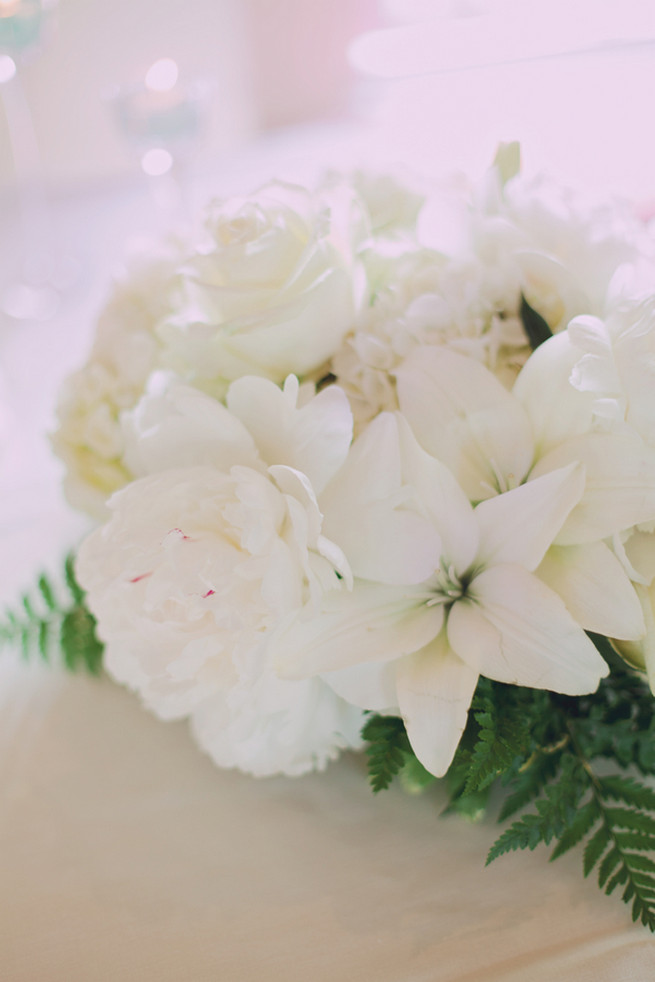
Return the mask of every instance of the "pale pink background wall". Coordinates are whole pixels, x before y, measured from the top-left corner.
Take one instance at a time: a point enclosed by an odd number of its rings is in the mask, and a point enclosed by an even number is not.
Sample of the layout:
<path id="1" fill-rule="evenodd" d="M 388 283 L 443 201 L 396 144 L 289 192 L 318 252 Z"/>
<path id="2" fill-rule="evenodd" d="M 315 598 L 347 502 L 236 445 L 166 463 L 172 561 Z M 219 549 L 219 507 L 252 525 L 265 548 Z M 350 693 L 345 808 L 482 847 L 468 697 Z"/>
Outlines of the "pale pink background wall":
<path id="1" fill-rule="evenodd" d="M 56 30 L 37 57 L 31 58 L 22 68 L 23 87 L 31 107 L 47 180 L 54 185 L 80 185 L 128 173 L 136 167 L 118 132 L 109 109 L 100 97 L 112 84 L 142 80 L 149 65 L 160 57 L 172 57 L 179 63 L 180 79 L 198 76 L 214 79 L 214 86 L 203 149 L 204 160 L 219 160 L 224 152 L 239 147 L 263 128 L 337 115 L 347 107 L 352 75 L 345 50 L 351 37 L 376 23 L 377 0 L 59 0 Z M 4 113 L 0 104 L 0 189 L 10 187 L 15 176 Z"/>

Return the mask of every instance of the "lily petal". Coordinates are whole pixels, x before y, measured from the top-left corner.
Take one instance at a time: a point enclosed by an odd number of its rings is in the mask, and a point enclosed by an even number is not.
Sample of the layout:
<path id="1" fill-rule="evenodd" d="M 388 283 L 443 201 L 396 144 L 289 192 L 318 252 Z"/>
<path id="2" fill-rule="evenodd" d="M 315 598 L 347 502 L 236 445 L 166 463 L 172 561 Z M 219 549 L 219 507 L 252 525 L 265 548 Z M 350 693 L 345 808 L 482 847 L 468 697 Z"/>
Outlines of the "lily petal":
<path id="1" fill-rule="evenodd" d="M 646 629 L 639 599 L 621 563 L 604 543 L 597 542 L 579 546 L 554 546 L 549 549 L 535 574 L 561 597 L 570 613 L 582 628 L 613 638 L 625 640 L 635 640 L 643 636 Z"/>
<path id="2" fill-rule="evenodd" d="M 470 599 L 454 604 L 448 616 L 447 632 L 451 648 L 474 670 L 497 681 L 551 690 L 571 695 L 578 695 L 594 691 L 600 679 L 608 673 L 607 665 L 556 594 L 533 575 L 519 566 L 507 564 L 493 567 L 478 575 L 469 588 Z"/>
<path id="3" fill-rule="evenodd" d="M 344 465 L 325 491 L 320 502 L 324 515 L 323 531 L 326 536 L 339 545 L 347 556 L 355 576 L 381 583 L 403 585 L 421 583 L 429 578 L 438 566 L 442 549 L 441 540 L 433 525 L 419 513 L 413 489 L 404 483 L 399 442 L 397 419 L 386 412 L 375 419 L 354 444 Z"/>
<path id="4" fill-rule="evenodd" d="M 576 460 L 584 464 L 586 473 L 586 487 L 581 500 L 571 512 L 556 539 L 557 544 L 568 545 L 601 540 L 634 525 L 655 520 L 655 450 L 647 446 L 636 433 L 623 429 L 620 433 L 592 433 L 568 441 L 542 458 L 531 472 L 530 480 Z"/>
<path id="5" fill-rule="evenodd" d="M 418 650 L 439 634 L 443 623 L 443 608 L 439 605 L 427 606 L 425 592 L 409 587 L 403 589 L 356 582 L 352 592 L 340 591 L 325 595 L 321 611 L 309 607 L 306 617 L 297 617 L 281 627 L 275 640 L 273 657 L 278 674 L 286 678 L 303 678 L 334 671 L 362 662 L 385 662 Z"/>
<path id="6" fill-rule="evenodd" d="M 420 446 L 409 425 L 401 414 L 396 415 L 400 445 L 403 478 L 413 487 L 421 509 L 439 533 L 442 552 L 460 575 L 467 570 L 475 558 L 479 544 L 479 532 L 471 504 L 449 469 Z"/>
<path id="7" fill-rule="evenodd" d="M 416 755 L 427 770 L 439 777 L 443 776 L 449 767 L 467 722 L 468 710 L 478 679 L 478 674 L 452 652 L 445 631 L 440 636 L 420 651 L 401 660 L 397 667 L 397 686 L 399 707 L 405 722 L 409 740 Z"/>
<path id="8" fill-rule="evenodd" d="M 323 680 L 342 698 L 356 706 L 371 711 L 391 713 L 397 709 L 398 703 L 396 692 L 396 662 L 366 662 L 322 675 Z"/>
<path id="9" fill-rule="evenodd" d="M 522 406 L 485 367 L 471 358 L 459 354 L 445 347 L 417 347 L 411 351 L 396 373 L 399 407 L 408 420 L 420 444 L 430 453 L 449 467 L 470 499 L 478 501 L 521 482 L 533 461 L 533 434 L 527 415 Z"/>
<path id="10" fill-rule="evenodd" d="M 522 486 L 480 503 L 475 510 L 481 538 L 478 556 L 484 565 L 492 563 L 516 563 L 531 571 L 537 567 L 573 508 L 581 498 L 585 485 L 584 469 L 578 464 L 570 464 Z"/>

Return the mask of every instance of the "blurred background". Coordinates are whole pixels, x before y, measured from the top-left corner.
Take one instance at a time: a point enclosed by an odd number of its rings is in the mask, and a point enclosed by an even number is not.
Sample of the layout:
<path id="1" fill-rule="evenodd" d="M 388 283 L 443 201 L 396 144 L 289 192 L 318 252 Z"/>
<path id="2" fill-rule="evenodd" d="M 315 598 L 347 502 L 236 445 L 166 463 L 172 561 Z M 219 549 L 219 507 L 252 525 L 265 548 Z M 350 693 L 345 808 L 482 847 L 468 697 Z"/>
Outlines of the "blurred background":
<path id="1" fill-rule="evenodd" d="M 655 6 L 648 0 L 459 0 L 61 0 L 0 0 L 0 192 L 10 192 L 35 164 L 11 131 L 9 99 L 17 78 L 31 115 L 45 183 L 58 190 L 86 188 L 133 174 L 139 169 L 133 134 L 120 115 L 116 99 L 145 82 L 149 68 L 162 58 L 174 60 L 179 73 L 167 96 L 139 107 L 152 114 L 193 91 L 200 102 L 198 131 L 190 155 L 197 170 L 207 172 L 264 133 L 328 119 L 357 121 L 376 128 L 375 151 L 407 159 L 418 168 L 484 167 L 499 139 L 521 139 L 528 159 L 578 180 L 609 183 L 633 193 L 653 191 L 649 114 L 655 71 Z M 10 58 L 18 70 L 11 78 Z"/>

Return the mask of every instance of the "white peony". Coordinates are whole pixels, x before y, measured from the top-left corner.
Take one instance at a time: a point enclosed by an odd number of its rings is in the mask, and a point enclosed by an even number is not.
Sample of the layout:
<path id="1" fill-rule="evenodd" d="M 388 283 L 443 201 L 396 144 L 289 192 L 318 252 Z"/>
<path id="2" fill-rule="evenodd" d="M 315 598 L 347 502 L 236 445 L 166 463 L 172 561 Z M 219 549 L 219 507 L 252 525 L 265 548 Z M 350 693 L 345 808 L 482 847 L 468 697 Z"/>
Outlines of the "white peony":
<path id="1" fill-rule="evenodd" d="M 305 375 L 320 367 L 336 350 L 355 319 L 357 290 L 353 248 L 367 231 L 363 208 L 350 188 L 333 186 L 316 195 L 298 186 L 276 182 L 247 197 L 214 202 L 207 211 L 204 236 L 181 270 L 186 302 L 177 313 L 162 325 L 159 334 L 166 347 L 165 364 L 193 383 L 222 397 L 229 382 L 245 374 L 256 374 L 281 383 L 288 374 Z"/>
<path id="2" fill-rule="evenodd" d="M 190 716 L 199 742 L 222 766 L 237 766 L 259 776 L 279 772 L 294 774 L 325 765 L 343 747 L 360 745 L 361 712 L 344 704 L 320 679 L 287 683 L 274 678 L 268 650 L 269 637 L 281 621 L 350 581 L 350 571 L 342 551 L 323 536 L 316 496 L 346 457 L 353 425 L 345 396 L 335 386 L 297 407 L 298 383 L 291 377 L 282 391 L 264 379 L 242 378 L 228 390 L 228 408 L 172 379 L 159 377 L 126 428 L 134 468 L 146 474 L 110 499 L 111 520 L 82 543 L 76 568 L 106 646 L 105 665 L 114 677 L 138 691 L 148 707 L 165 719 Z"/>

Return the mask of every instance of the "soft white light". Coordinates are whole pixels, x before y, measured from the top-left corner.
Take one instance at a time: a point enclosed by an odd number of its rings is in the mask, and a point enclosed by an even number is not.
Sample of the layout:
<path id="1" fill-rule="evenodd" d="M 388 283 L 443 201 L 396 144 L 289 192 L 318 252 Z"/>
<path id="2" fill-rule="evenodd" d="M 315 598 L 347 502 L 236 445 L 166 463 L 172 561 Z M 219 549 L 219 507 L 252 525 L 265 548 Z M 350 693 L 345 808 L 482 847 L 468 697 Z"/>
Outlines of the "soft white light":
<path id="1" fill-rule="evenodd" d="M 8 55 L 0 55 L 0 85 L 9 81 L 16 75 L 17 68 L 14 60 Z"/>
<path id="2" fill-rule="evenodd" d="M 179 73 L 178 67 L 175 61 L 169 58 L 162 58 L 152 64 L 145 76 L 145 85 L 150 91 L 159 92 L 166 92 L 172 90 L 175 86 L 177 82 Z"/>
<path id="3" fill-rule="evenodd" d="M 173 157 L 167 150 L 160 148 L 156 148 L 148 151 L 141 157 L 141 166 L 144 172 L 150 176 L 160 176 L 169 172 L 173 165 Z"/>

